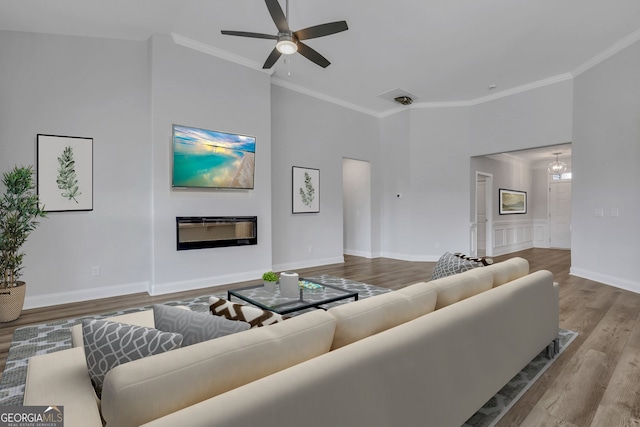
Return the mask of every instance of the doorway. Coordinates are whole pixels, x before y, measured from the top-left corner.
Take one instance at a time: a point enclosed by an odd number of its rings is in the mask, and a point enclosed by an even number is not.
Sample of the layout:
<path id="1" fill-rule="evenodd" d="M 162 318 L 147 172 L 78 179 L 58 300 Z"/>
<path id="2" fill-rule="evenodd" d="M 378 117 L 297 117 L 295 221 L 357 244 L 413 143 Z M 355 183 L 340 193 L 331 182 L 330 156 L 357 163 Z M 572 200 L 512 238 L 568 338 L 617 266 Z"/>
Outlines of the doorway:
<path id="1" fill-rule="evenodd" d="M 344 254 L 372 258 L 371 236 L 372 232 L 371 217 L 371 172 L 370 163 L 365 161 L 343 158 L 343 250 Z"/>
<path id="2" fill-rule="evenodd" d="M 476 256 L 493 256 L 493 235 L 492 231 L 493 227 L 493 174 L 476 171 L 476 186 L 475 209 L 475 230 L 471 253 Z"/>
<path id="3" fill-rule="evenodd" d="M 549 183 L 549 198 L 548 202 L 549 210 L 549 245 L 551 248 L 566 249 L 571 249 L 571 181 L 558 181 Z"/>

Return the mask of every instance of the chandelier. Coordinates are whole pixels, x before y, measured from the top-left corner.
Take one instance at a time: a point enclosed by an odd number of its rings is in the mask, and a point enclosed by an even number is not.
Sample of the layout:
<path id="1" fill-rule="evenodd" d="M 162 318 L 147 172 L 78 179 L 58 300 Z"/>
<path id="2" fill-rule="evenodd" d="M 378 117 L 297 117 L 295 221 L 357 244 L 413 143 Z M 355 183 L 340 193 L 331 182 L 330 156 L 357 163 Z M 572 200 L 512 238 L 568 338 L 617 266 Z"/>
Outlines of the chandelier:
<path id="1" fill-rule="evenodd" d="M 549 164 L 548 169 L 549 173 L 553 175 L 559 175 L 563 173 L 567 170 L 567 164 L 563 162 L 558 160 L 558 156 L 562 153 L 557 152 L 559 153 L 553 153 L 556 157 L 555 161 Z"/>

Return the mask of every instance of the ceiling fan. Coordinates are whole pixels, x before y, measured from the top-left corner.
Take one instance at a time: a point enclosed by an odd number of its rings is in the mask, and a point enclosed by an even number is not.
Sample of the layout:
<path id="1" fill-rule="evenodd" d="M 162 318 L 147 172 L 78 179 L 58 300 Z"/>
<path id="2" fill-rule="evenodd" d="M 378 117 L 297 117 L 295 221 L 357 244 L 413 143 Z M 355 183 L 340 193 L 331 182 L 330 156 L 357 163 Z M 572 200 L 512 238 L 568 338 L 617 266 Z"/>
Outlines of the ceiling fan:
<path id="1" fill-rule="evenodd" d="M 329 35 L 344 31 L 348 29 L 346 21 L 338 21 L 310 27 L 294 32 L 290 29 L 288 21 L 289 13 L 289 9 L 288 0 L 286 2 L 286 16 L 277 0 L 265 0 L 266 5 L 273 20 L 278 30 L 278 35 L 238 31 L 233 31 L 221 30 L 222 35 L 228 35 L 255 38 L 277 40 L 276 45 L 264 64 L 262 69 L 270 69 L 280 57 L 282 54 L 289 55 L 298 52 L 311 61 L 324 68 L 330 65 L 330 62 L 318 52 L 302 42 L 302 40 L 312 39 Z"/>

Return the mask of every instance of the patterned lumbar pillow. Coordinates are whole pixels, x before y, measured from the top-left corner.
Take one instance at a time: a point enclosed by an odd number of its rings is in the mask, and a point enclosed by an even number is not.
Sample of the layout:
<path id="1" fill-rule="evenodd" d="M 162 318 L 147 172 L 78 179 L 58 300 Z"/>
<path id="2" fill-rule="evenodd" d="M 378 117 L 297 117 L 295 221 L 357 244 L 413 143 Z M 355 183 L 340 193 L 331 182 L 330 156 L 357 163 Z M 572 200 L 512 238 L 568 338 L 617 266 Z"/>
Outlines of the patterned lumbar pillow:
<path id="1" fill-rule="evenodd" d="M 220 316 L 232 320 L 241 320 L 250 324 L 251 328 L 263 326 L 283 321 L 288 318 L 273 312 L 230 302 L 213 296 L 209 298 L 210 310 L 213 315 Z"/>
<path id="2" fill-rule="evenodd" d="M 184 338 L 182 345 L 183 347 L 227 335 L 250 329 L 250 324 L 246 322 L 229 320 L 218 316 L 212 316 L 206 313 L 200 313 L 175 307 L 164 305 L 153 305 L 155 327 L 162 331 L 182 334 Z"/>
<path id="3" fill-rule="evenodd" d="M 172 350 L 180 347 L 183 340 L 182 334 L 168 333 L 151 328 L 130 325 L 104 320 L 89 319 L 82 321 L 83 339 L 88 371 L 97 395 L 100 399 L 105 376 L 112 369 L 119 365 L 149 356 Z"/>
<path id="4" fill-rule="evenodd" d="M 446 251 L 438 261 L 432 273 L 431 280 L 433 280 L 459 273 L 478 267 L 482 267 L 484 264 L 480 262 L 473 261 L 461 258 Z"/>
<path id="5" fill-rule="evenodd" d="M 454 254 L 454 256 L 467 260 L 481 263 L 485 266 L 493 264 L 493 260 L 492 258 L 484 257 L 471 257 L 461 253 L 458 252 Z"/>

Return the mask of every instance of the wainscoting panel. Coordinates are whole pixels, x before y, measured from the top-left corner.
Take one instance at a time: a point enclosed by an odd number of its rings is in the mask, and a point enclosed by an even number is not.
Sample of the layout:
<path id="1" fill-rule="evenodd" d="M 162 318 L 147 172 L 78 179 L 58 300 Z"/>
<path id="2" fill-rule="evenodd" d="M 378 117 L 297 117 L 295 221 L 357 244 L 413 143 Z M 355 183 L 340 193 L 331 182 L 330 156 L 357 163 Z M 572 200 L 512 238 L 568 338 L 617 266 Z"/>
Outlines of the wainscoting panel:
<path id="1" fill-rule="evenodd" d="M 540 220 L 534 220 L 533 225 L 534 229 L 534 233 L 533 246 L 537 248 L 549 248 L 549 231 L 548 222 L 545 218 Z"/>
<path id="2" fill-rule="evenodd" d="M 494 247 L 493 256 L 502 255 L 533 247 L 533 237 L 534 225 L 533 221 L 525 221 L 520 220 L 516 221 L 498 221 L 493 223 Z"/>

